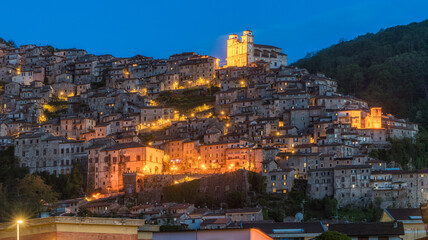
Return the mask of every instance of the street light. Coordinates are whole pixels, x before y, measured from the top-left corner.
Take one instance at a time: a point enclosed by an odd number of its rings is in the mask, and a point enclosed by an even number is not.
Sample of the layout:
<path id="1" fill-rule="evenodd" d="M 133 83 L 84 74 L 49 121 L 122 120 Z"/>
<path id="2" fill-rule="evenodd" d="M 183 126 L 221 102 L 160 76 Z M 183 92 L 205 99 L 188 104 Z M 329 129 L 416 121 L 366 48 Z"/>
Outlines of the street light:
<path id="1" fill-rule="evenodd" d="M 23 221 L 21 220 L 17 220 L 17 240 L 19 240 L 19 225 L 23 223 Z"/>

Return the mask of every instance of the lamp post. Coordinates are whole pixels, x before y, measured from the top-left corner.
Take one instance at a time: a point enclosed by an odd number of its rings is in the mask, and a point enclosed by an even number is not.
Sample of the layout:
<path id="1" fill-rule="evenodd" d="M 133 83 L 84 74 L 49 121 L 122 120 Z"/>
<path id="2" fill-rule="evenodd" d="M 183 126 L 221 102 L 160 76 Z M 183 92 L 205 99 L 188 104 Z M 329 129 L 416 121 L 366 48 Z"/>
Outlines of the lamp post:
<path id="1" fill-rule="evenodd" d="M 23 221 L 21 220 L 17 220 L 17 240 L 21 239 L 19 237 L 19 225 L 23 223 Z"/>

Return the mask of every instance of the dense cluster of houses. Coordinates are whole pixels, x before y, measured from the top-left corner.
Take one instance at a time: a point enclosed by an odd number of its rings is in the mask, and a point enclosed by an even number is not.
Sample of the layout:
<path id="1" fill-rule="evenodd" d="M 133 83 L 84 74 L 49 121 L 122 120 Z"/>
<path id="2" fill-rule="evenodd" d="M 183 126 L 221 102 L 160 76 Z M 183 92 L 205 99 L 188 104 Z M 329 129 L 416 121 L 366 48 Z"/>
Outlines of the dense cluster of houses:
<path id="1" fill-rule="evenodd" d="M 5 148 L 13 145 L 20 165 L 36 172 L 46 171 L 52 174 L 68 174 L 78 164 L 83 171 L 86 187 L 107 193 L 124 191 L 124 173 L 133 172 L 138 176 L 182 173 L 217 174 L 243 169 L 260 173 L 266 178 L 267 192 L 283 194 L 291 190 L 295 179 L 308 179 L 308 196 L 315 198 L 334 196 L 341 206 L 349 205 L 366 206 L 379 200 L 383 206 L 416 207 L 421 202 L 428 200 L 427 171 L 405 171 L 387 166 L 385 162 L 368 156 L 371 149 L 388 148 L 390 138 L 414 138 L 418 131 L 417 125 L 384 113 L 380 107 L 369 107 L 365 101 L 337 93 L 337 82 L 321 74 L 310 74 L 304 69 L 269 63 L 269 57 L 241 66 L 218 67 L 219 59 L 190 52 L 172 55 L 167 59 L 155 59 L 138 55 L 130 58 L 116 58 L 110 55 L 94 55 L 80 49 L 55 49 L 50 46 L 27 45 L 16 48 L 0 45 L 0 78 L 3 88 L 0 97 L 0 147 Z M 201 106 L 201 110 L 185 116 L 172 107 L 159 105 L 155 100 L 161 92 L 170 91 L 179 94 L 185 89 L 211 90 L 210 85 L 219 87 L 212 106 Z M 159 128 L 151 142 L 140 141 L 139 134 L 149 133 Z M 274 50 L 269 56 L 276 56 Z"/>
<path id="2" fill-rule="evenodd" d="M 137 218 L 145 220 L 145 223 L 152 226 L 163 225 L 181 226 L 189 231 L 169 232 L 153 233 L 153 239 L 163 236 L 167 239 L 172 236 L 177 237 L 190 231 L 200 231 L 218 236 L 230 237 L 232 231 L 240 229 L 254 229 L 274 239 L 313 239 L 328 230 L 344 233 L 353 239 L 418 239 L 427 236 L 420 208 L 392 208 L 384 209 L 379 222 L 371 223 L 351 223 L 343 221 L 335 221 L 301 222 L 297 219 L 288 217 L 282 222 L 274 222 L 270 220 L 263 220 L 262 208 L 221 209 L 215 210 L 207 208 L 197 208 L 193 204 L 173 203 L 151 204 L 142 204 L 131 207 L 117 203 L 118 195 L 107 198 L 93 199 L 72 199 L 59 202 L 53 210 L 52 214 L 66 216 L 77 214 L 80 208 L 84 208 L 96 216 L 100 217 L 107 216 L 113 216 L 125 218 Z"/>
<path id="3" fill-rule="evenodd" d="M 255 222 L 263 220 L 262 208 L 223 209 L 214 210 L 207 208 L 197 208 L 192 204 L 180 203 L 142 204 L 131 207 L 127 207 L 118 203 L 117 202 L 118 195 L 105 198 L 96 199 L 86 198 L 72 199 L 58 202 L 52 211 L 52 215 L 73 215 L 78 213 L 79 209 L 86 209 L 93 214 L 100 217 L 113 215 L 128 218 L 134 218 L 145 219 L 149 224 L 158 225 L 187 225 L 189 229 L 223 229 L 235 222 Z"/>

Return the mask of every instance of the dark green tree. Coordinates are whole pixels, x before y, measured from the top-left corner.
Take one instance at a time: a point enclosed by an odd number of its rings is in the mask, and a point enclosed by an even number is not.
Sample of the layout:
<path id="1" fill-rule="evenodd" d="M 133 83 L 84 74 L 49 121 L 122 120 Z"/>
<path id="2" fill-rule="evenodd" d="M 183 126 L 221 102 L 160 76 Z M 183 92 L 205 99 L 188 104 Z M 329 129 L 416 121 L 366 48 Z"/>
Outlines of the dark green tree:
<path id="1" fill-rule="evenodd" d="M 246 205 L 246 201 L 244 192 L 236 190 L 228 194 L 226 199 L 226 203 L 227 203 L 229 208 L 241 208 L 245 206 Z"/>
<path id="2" fill-rule="evenodd" d="M 77 216 L 82 217 L 91 217 L 93 216 L 92 212 L 85 208 L 79 208 L 77 215 Z"/>

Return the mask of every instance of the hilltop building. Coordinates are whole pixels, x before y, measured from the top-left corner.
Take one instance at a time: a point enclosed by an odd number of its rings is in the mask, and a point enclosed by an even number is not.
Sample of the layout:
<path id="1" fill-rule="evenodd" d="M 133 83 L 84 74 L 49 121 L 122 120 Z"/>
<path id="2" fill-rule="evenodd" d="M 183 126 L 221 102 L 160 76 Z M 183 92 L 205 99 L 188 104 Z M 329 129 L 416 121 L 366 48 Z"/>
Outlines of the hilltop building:
<path id="1" fill-rule="evenodd" d="M 242 67 L 248 66 L 252 63 L 257 62 L 264 62 L 269 63 L 271 68 L 278 68 L 282 65 L 287 67 L 287 54 L 282 53 L 282 49 L 274 46 L 266 45 L 254 44 L 254 36 L 251 30 L 244 31 L 240 41 L 237 34 L 233 34 L 229 35 L 229 39 L 227 41 L 227 67 L 233 67 L 231 66 Z"/>

